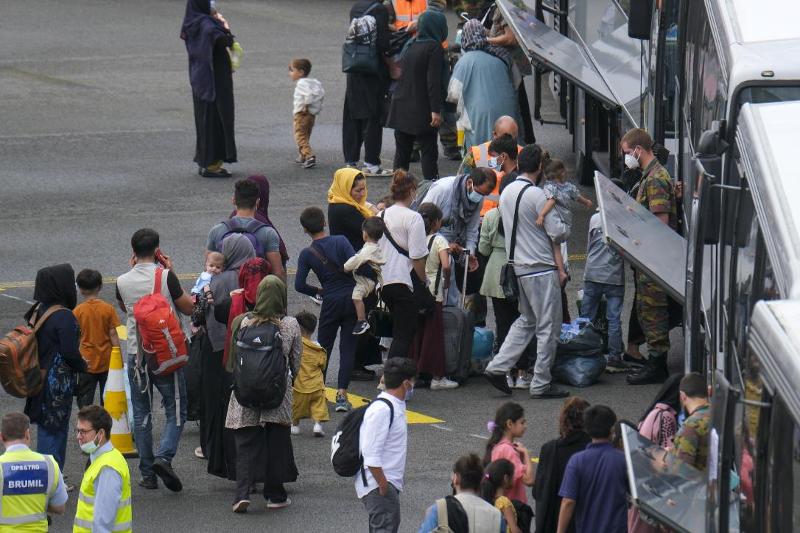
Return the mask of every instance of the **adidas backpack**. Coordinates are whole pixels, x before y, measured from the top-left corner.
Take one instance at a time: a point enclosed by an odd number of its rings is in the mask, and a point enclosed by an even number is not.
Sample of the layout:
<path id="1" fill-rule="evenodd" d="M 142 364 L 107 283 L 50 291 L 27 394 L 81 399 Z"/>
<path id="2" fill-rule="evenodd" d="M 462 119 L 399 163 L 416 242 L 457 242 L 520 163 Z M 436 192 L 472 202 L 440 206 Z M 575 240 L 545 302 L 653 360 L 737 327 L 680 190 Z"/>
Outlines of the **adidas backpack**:
<path id="1" fill-rule="evenodd" d="M 338 426 L 331 442 L 331 461 L 334 471 L 341 477 L 352 477 L 360 472 L 365 486 L 367 485 L 366 475 L 363 466 L 363 458 L 360 452 L 360 429 L 367 410 L 373 403 L 357 408 L 349 412 Z M 382 402 L 389 406 L 390 412 L 390 418 L 389 429 L 393 423 L 394 411 L 392 403 L 384 398 L 376 398 L 373 402 Z"/>
<path id="2" fill-rule="evenodd" d="M 153 292 L 139 299 L 133 306 L 133 311 L 136 324 L 138 340 L 142 350 L 148 369 L 156 376 L 165 376 L 171 374 L 188 363 L 188 350 L 185 336 L 171 304 L 161 292 L 162 279 L 166 270 L 159 267 L 156 271 Z"/>
<path id="3" fill-rule="evenodd" d="M 278 327 L 269 320 L 258 324 L 241 326 L 237 333 L 233 369 L 233 391 L 238 402 L 245 407 L 262 410 L 278 408 L 286 395 L 287 383 L 290 378 L 287 357 L 283 352 Z M 243 323 L 252 316 L 248 314 Z"/>

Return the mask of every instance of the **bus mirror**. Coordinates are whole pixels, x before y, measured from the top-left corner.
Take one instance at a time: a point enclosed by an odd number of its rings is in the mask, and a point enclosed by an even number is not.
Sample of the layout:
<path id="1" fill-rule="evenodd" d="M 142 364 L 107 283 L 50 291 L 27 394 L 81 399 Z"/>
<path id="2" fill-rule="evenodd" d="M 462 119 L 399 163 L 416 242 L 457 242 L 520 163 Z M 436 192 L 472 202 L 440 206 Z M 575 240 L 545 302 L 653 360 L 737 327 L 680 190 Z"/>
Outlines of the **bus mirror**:
<path id="1" fill-rule="evenodd" d="M 724 140 L 726 121 L 713 121 L 710 129 L 707 130 L 702 133 L 698 142 L 697 151 L 702 156 L 720 156 L 728 149 L 729 144 Z"/>
<path id="2" fill-rule="evenodd" d="M 652 8 L 653 0 L 630 0 L 628 26 L 628 36 L 635 39 L 646 40 L 650 39 L 651 28 Z"/>
<path id="3" fill-rule="evenodd" d="M 715 183 L 719 183 L 719 179 L 722 169 L 722 159 L 719 155 L 707 156 L 700 156 L 695 159 L 695 164 L 698 175 L 695 192 L 695 196 L 700 199 L 700 210 L 698 215 L 703 218 L 703 244 L 718 244 L 719 240 L 721 193 L 721 189 L 711 186 Z"/>

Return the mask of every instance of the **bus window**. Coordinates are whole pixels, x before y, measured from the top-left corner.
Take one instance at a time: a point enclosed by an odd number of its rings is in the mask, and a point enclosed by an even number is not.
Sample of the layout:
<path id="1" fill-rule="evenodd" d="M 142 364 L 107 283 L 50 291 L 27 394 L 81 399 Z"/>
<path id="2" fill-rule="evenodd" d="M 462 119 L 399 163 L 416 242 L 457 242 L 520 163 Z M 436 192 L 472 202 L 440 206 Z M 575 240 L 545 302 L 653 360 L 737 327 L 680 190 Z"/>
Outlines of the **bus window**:
<path id="1" fill-rule="evenodd" d="M 745 345 L 747 329 L 750 322 L 750 314 L 753 303 L 752 299 L 757 250 L 759 238 L 759 227 L 753 204 L 751 195 L 749 190 L 744 190 L 739 193 L 741 199 L 735 224 L 736 232 L 733 253 L 733 263 L 731 267 L 731 297 L 727 306 L 727 313 L 729 337 L 728 369 L 734 360 L 741 361 L 741 349 Z M 729 370 L 725 375 L 729 380 L 733 381 Z"/>
<path id="2" fill-rule="evenodd" d="M 780 102 L 800 100 L 800 86 L 755 86 L 742 89 L 737 102 L 740 106 L 746 103 L 763 103 Z"/>
<path id="3" fill-rule="evenodd" d="M 763 445 L 758 446 L 769 438 L 769 408 L 758 403 L 769 404 L 769 395 L 763 385 L 761 374 L 761 365 L 755 353 L 749 347 L 743 369 L 744 379 L 743 389 L 744 407 L 740 412 L 742 424 L 736 426 L 736 468 L 740 478 L 740 486 L 741 510 L 740 514 L 742 531 L 756 531 L 761 529 L 755 525 L 759 522 L 756 510 L 763 484 L 765 454 Z"/>
<path id="4" fill-rule="evenodd" d="M 773 414 L 771 418 L 771 431 L 769 436 L 766 490 L 765 531 L 779 533 L 800 530 L 800 425 L 795 421 L 782 401 L 777 396 L 773 402 Z"/>

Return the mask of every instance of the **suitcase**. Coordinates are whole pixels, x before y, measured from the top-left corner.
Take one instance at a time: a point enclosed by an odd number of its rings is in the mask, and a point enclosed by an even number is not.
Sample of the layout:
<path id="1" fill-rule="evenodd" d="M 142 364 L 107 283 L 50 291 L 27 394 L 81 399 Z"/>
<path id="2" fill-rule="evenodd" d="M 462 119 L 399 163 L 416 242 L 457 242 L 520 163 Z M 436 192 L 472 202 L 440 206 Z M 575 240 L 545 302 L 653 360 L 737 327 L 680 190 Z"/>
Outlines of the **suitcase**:
<path id="1" fill-rule="evenodd" d="M 464 309 L 465 299 L 463 293 L 459 307 L 451 306 L 443 307 L 444 344 L 445 348 L 445 369 L 447 377 L 460 384 L 465 382 L 469 376 L 471 366 L 473 343 L 474 320 L 471 314 Z M 467 269 L 464 269 L 465 283 Z"/>

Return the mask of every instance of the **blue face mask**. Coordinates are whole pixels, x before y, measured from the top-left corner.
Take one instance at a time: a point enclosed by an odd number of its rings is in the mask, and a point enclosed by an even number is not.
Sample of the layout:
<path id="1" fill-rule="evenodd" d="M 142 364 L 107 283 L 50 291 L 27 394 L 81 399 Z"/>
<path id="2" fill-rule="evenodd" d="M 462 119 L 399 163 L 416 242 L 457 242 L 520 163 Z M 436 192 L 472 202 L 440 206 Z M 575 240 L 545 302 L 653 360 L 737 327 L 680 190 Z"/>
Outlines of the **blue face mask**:
<path id="1" fill-rule="evenodd" d="M 474 203 L 478 203 L 482 201 L 484 197 L 480 193 L 473 189 L 472 191 L 468 192 L 468 198 L 470 202 Z"/>
<path id="2" fill-rule="evenodd" d="M 407 402 L 411 400 L 414 394 L 414 386 L 412 385 L 411 389 L 407 390 L 406 393 L 404 397 L 404 401 Z"/>
<path id="3" fill-rule="evenodd" d="M 487 161 L 487 167 L 491 169 L 496 170 L 501 166 L 498 162 L 497 157 L 489 157 Z"/>

